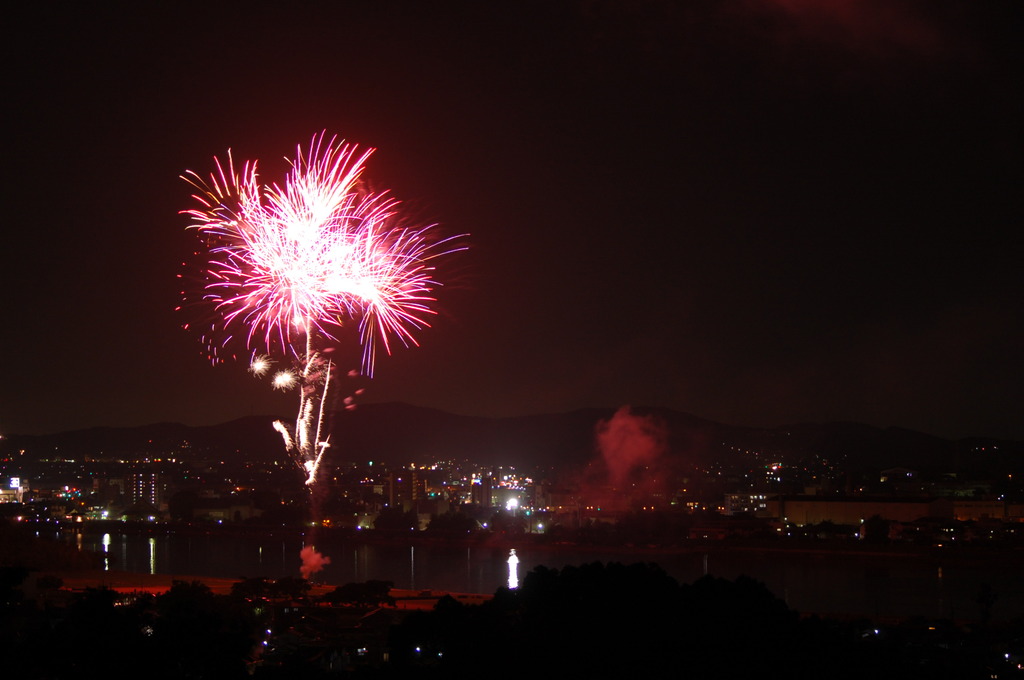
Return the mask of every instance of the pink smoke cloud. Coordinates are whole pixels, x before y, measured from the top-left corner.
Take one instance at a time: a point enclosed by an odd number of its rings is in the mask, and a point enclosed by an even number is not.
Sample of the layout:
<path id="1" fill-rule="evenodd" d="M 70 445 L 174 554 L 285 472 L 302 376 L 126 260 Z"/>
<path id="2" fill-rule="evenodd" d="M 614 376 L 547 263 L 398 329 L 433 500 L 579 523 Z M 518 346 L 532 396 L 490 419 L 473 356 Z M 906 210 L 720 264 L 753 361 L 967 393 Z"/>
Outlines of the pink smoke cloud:
<path id="1" fill-rule="evenodd" d="M 654 417 L 633 414 L 629 406 L 622 406 L 610 419 L 599 421 L 595 429 L 597 447 L 603 458 L 608 471 L 609 481 L 613 486 L 620 487 L 630 480 L 631 475 L 642 467 L 652 465 L 666 449 L 667 434 L 663 424 Z"/>
<path id="2" fill-rule="evenodd" d="M 311 575 L 319 572 L 327 565 L 331 563 L 330 558 L 323 555 L 311 546 L 306 546 L 300 552 L 300 556 L 302 563 L 299 571 L 303 579 L 309 579 Z"/>

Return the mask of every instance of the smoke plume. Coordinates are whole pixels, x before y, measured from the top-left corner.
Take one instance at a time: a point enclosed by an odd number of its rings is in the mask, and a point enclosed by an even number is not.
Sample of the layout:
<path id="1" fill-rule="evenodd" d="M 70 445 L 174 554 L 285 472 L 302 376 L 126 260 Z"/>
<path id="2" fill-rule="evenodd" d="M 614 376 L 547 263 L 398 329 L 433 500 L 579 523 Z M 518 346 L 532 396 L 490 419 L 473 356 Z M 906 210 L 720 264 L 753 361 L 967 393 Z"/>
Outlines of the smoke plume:
<path id="1" fill-rule="evenodd" d="M 667 433 L 664 425 L 653 416 L 634 415 L 629 406 L 622 406 L 610 419 L 599 421 L 596 427 L 596 443 L 608 471 L 608 480 L 613 486 L 621 488 L 645 467 L 654 464 L 666 449 Z"/>
<path id="2" fill-rule="evenodd" d="M 306 546 L 300 552 L 300 556 L 302 563 L 300 570 L 301 577 L 308 580 L 310 576 L 321 571 L 323 567 L 331 563 L 330 558 L 323 555 L 311 546 Z"/>

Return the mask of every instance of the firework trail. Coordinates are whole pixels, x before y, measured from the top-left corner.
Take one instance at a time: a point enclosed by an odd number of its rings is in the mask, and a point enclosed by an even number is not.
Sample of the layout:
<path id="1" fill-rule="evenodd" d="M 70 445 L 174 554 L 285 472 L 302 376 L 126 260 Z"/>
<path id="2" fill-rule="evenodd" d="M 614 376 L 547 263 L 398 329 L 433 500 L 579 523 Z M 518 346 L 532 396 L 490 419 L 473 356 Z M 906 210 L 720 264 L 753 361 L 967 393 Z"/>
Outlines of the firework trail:
<path id="1" fill-rule="evenodd" d="M 372 377 L 378 346 L 390 354 L 392 338 L 407 346 L 417 344 L 413 332 L 430 325 L 426 322 L 434 286 L 432 259 L 453 251 L 452 239 L 435 240 L 432 226 L 417 228 L 400 226 L 397 213 L 398 202 L 386 193 L 368 192 L 360 178 L 371 152 L 321 134 L 314 137 L 306 150 L 299 145 L 282 184 L 261 185 L 255 160 L 237 168 L 229 150 L 226 164 L 215 158 L 215 170 L 207 181 L 190 170 L 182 177 L 199 192 L 193 195 L 199 206 L 185 211 L 205 247 L 203 300 L 218 313 L 211 337 L 221 336 L 220 346 L 240 336 L 252 354 L 250 370 L 255 376 L 266 376 L 279 353 L 290 366 L 273 374 L 272 383 L 278 389 L 297 389 L 301 398 L 294 426 L 277 420 L 274 425 L 306 477 L 306 485 L 313 485 L 330 436 L 323 433 L 324 415 L 337 367 L 325 356 L 341 328 L 358 319 L 363 373 Z M 215 353 L 218 343 L 206 338 Z"/>

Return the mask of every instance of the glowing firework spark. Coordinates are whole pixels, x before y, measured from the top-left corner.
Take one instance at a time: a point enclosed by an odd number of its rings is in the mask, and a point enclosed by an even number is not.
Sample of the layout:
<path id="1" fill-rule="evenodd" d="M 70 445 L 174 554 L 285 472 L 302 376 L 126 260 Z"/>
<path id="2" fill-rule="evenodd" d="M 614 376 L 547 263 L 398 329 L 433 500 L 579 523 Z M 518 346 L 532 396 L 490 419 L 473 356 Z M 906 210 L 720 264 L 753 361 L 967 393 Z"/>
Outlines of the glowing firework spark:
<path id="1" fill-rule="evenodd" d="M 273 362 L 266 355 L 257 355 L 251 360 L 249 371 L 259 378 L 266 374 Z"/>
<path id="2" fill-rule="evenodd" d="M 273 376 L 273 386 L 277 389 L 286 390 L 296 385 L 296 377 L 291 371 L 280 371 Z"/>
<path id="3" fill-rule="evenodd" d="M 444 247 L 450 240 L 432 240 L 431 228 L 409 228 L 396 225 L 397 201 L 385 194 L 364 191 L 360 179 L 371 150 L 363 151 L 323 134 L 314 137 L 307 151 L 299 147 L 283 184 L 260 185 L 255 161 L 237 170 L 229 150 L 226 166 L 214 158 L 216 169 L 207 182 L 191 170 L 182 177 L 200 191 L 194 197 L 201 207 L 185 211 L 207 248 L 205 300 L 214 307 L 222 319 L 220 330 L 230 337 L 232 328 L 241 327 L 249 350 L 282 351 L 296 363 L 293 369 L 276 372 L 272 382 L 277 389 L 299 388 L 300 404 L 294 429 L 278 421 L 275 425 L 312 485 L 328 440 L 321 437 L 325 407 L 334 366 L 315 346 L 317 341 L 336 341 L 334 334 L 347 322 L 359 318 L 363 373 L 371 376 L 379 343 L 390 353 L 390 338 L 398 338 L 405 346 L 417 344 L 412 332 L 425 327 L 433 286 L 431 259 L 455 249 Z M 256 376 L 266 375 L 272 363 L 266 355 L 255 355 L 249 369 Z"/>

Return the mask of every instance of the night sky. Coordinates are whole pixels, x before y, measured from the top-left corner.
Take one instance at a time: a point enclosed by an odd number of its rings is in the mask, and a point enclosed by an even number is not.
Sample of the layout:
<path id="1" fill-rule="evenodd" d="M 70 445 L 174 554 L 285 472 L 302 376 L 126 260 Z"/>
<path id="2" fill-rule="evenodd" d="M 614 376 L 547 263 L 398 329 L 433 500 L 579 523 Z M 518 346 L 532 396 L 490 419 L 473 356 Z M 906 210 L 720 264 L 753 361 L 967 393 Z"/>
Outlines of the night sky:
<path id="1" fill-rule="evenodd" d="M 182 263 L 196 242 L 179 211 L 193 206 L 183 171 L 210 172 L 214 155 L 259 160 L 265 180 L 278 179 L 296 148 L 322 130 L 376 150 L 365 177 L 402 200 L 406 219 L 467 235 L 468 250 L 439 263 L 436 315 L 417 348 L 379 359 L 363 402 L 401 401 L 469 415 L 512 416 L 624 405 L 669 407 L 728 424 L 764 426 L 842 420 L 906 427 L 946 437 L 980 435 L 1024 439 L 1024 210 L 1024 75 L 1021 34 L 1024 4 L 1017 1 L 845 0 L 418 2 L 365 1 L 327 3 L 44 3 L 5 12 L 5 166 L 0 313 L 0 434 L 36 434 L 103 425 L 130 426 L 166 421 L 205 426 L 252 414 L 291 414 L 296 401 L 248 375 L 245 361 L 211 367 L 178 306 Z M 337 352 L 358 357 L 354 326 Z"/>

